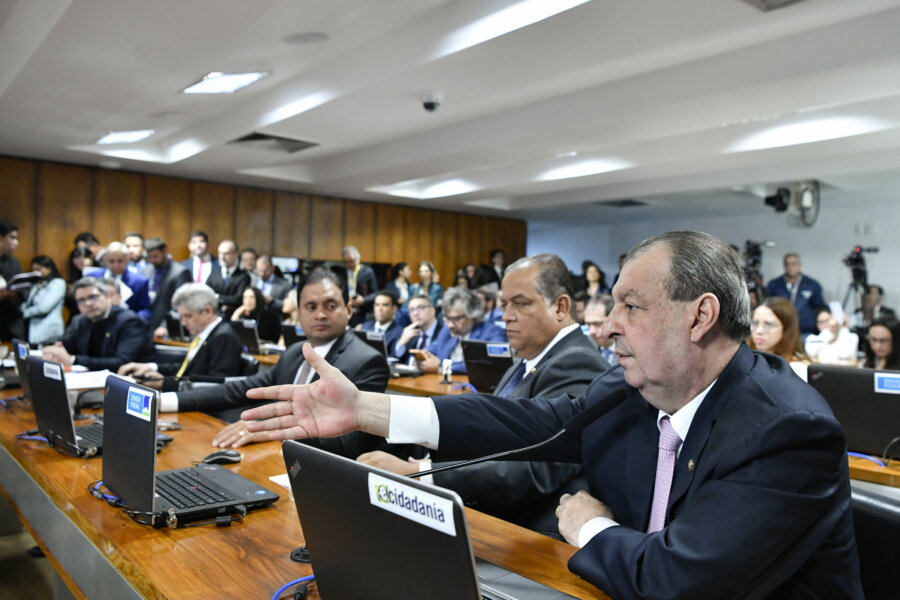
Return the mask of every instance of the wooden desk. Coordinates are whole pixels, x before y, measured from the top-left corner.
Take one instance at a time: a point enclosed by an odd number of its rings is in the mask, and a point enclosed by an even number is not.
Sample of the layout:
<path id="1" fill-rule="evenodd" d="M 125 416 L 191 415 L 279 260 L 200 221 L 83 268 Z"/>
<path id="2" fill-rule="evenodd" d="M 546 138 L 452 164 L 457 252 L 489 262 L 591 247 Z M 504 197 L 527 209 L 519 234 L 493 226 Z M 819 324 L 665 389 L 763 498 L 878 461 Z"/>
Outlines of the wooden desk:
<path id="1" fill-rule="evenodd" d="M 850 478 L 900 488 L 900 463 L 893 461 L 884 468 L 875 463 L 866 459 L 850 456 L 849 458 L 850 472 Z"/>
<path id="2" fill-rule="evenodd" d="M 463 384 L 469 383 L 466 375 L 451 375 L 452 384 L 443 384 L 441 375 L 428 373 L 417 377 L 405 377 L 391 378 L 388 383 L 387 391 L 422 396 L 432 396 L 462 394 L 470 390 L 465 387 L 455 388 Z"/>
<path id="3" fill-rule="evenodd" d="M 151 528 L 137 524 L 121 512 L 87 494 L 88 483 L 101 478 L 102 458 L 79 459 L 63 455 L 41 443 L 15 440 L 15 434 L 35 426 L 31 408 L 15 402 L 12 409 L 0 410 L 0 488 L 76 598 L 164 598 L 181 599 L 236 598 L 268 598 L 285 582 L 312 573 L 309 566 L 291 562 L 289 552 L 304 542 L 295 507 L 287 491 L 270 482 L 267 477 L 285 472 L 278 442 L 273 442 L 242 447 L 243 461 L 232 469 L 283 496 L 273 507 L 251 512 L 244 520 L 222 529 L 209 526 L 175 530 Z M 580 598 L 605 598 L 597 589 L 568 572 L 565 561 L 575 552 L 574 547 L 467 509 L 473 545 L 477 556 Z M 221 427 L 221 422 L 198 412 L 165 416 L 179 421 L 185 429 L 171 432 L 174 441 L 158 455 L 157 469 L 181 468 L 211 452 L 210 440 Z M 12 390 L 3 390 L 0 397 L 13 397 Z"/>
<path id="4" fill-rule="evenodd" d="M 277 363 L 281 356 L 280 354 L 252 354 L 252 356 L 258 360 L 261 365 L 273 366 Z M 158 337 L 154 337 L 154 343 L 165 346 L 182 347 L 186 348 L 190 346 L 190 342 L 173 340 L 168 338 Z"/>

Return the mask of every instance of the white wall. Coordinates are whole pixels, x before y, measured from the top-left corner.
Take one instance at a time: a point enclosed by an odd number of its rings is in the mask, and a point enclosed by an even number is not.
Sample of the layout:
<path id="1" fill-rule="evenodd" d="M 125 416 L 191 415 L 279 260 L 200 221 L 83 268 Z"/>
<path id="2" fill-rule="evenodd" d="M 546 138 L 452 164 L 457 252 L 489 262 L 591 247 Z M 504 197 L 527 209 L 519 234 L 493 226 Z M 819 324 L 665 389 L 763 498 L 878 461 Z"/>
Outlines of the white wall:
<path id="1" fill-rule="evenodd" d="M 862 204 L 858 207 L 828 207 L 825 195 L 818 222 L 811 229 L 789 227 L 785 214 L 777 214 L 768 208 L 746 216 L 714 217 L 693 216 L 681 218 L 609 225 L 550 227 L 541 223 L 529 223 L 528 240 L 528 253 L 551 252 L 559 254 L 575 273 L 580 273 L 581 260 L 592 259 L 605 269 L 609 282 L 617 271 L 616 262 L 618 256 L 640 241 L 659 232 L 681 229 L 704 230 L 743 250 L 746 239 L 776 241 L 776 247 L 763 249 L 762 273 L 766 281 L 782 273 L 782 257 L 785 252 L 798 252 L 803 262 L 803 272 L 821 283 L 827 300 L 843 300 L 851 279 L 850 271 L 841 261 L 856 244 L 881 247 L 879 254 L 865 254 L 870 282 L 882 285 L 885 289 L 885 305 L 900 309 L 900 204 L 880 205 Z"/>

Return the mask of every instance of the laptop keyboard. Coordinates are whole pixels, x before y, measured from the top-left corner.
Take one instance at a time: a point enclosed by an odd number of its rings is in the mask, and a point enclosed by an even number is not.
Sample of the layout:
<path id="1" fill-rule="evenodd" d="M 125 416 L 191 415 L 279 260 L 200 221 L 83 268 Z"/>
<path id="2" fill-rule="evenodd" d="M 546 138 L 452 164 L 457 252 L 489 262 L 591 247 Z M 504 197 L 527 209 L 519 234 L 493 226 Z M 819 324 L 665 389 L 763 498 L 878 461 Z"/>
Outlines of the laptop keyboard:
<path id="1" fill-rule="evenodd" d="M 76 427 L 75 431 L 78 447 L 84 449 L 92 447 L 98 448 L 102 447 L 103 441 L 103 427 L 102 423 L 95 423 L 95 424 Z"/>
<path id="2" fill-rule="evenodd" d="M 156 476 L 156 492 L 162 497 L 178 508 L 187 508 L 200 507 L 235 500 L 235 498 L 226 492 L 216 487 L 193 469 L 184 469 L 185 470 L 159 472 Z"/>

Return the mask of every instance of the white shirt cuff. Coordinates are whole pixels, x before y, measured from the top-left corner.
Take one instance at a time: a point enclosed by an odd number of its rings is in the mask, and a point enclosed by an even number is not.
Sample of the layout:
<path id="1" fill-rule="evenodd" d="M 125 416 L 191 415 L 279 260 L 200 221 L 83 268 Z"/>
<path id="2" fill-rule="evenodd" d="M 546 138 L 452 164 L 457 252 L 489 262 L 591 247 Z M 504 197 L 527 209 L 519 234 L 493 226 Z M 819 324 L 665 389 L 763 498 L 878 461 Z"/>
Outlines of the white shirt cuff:
<path id="1" fill-rule="evenodd" d="M 427 471 L 433 468 L 431 461 L 424 460 L 419 463 L 419 472 Z M 430 485 L 434 485 L 434 475 L 428 475 L 419 478 L 419 481 Z"/>
<path id="2" fill-rule="evenodd" d="M 178 412 L 179 406 L 178 400 L 176 392 L 164 392 L 160 394 L 160 405 L 159 412 Z"/>
<path id="3" fill-rule="evenodd" d="M 151 363 L 147 363 L 153 371 L 159 371 L 159 367 L 157 363 L 153 362 L 149 362 Z"/>
<path id="4" fill-rule="evenodd" d="M 578 547 L 582 548 L 595 536 L 608 528 L 619 524 L 613 520 L 606 517 L 595 517 L 584 524 L 580 530 L 578 536 Z"/>
<path id="5" fill-rule="evenodd" d="M 402 444 L 409 443 L 423 445 L 435 451 L 438 447 L 440 429 L 437 414 L 432 398 L 387 394 L 391 403 L 388 442 L 394 444 Z"/>

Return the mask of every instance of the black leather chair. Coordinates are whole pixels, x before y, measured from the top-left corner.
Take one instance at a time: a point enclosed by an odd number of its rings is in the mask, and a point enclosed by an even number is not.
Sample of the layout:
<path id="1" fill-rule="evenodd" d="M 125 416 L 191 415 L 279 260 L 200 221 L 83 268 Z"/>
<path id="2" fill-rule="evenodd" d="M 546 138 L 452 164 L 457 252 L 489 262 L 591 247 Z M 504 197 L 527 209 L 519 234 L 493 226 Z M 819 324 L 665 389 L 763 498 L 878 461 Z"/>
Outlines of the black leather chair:
<path id="1" fill-rule="evenodd" d="M 259 371 L 260 365 L 259 361 L 253 356 L 249 354 L 241 354 L 241 376 L 247 376 L 256 374 Z"/>
<path id="2" fill-rule="evenodd" d="M 852 508 L 863 590 L 868 600 L 891 599 L 898 597 L 896 574 L 894 572 L 900 552 L 900 495 L 892 497 L 886 493 L 880 493 L 871 486 L 859 485 L 854 481 L 852 488 Z"/>

